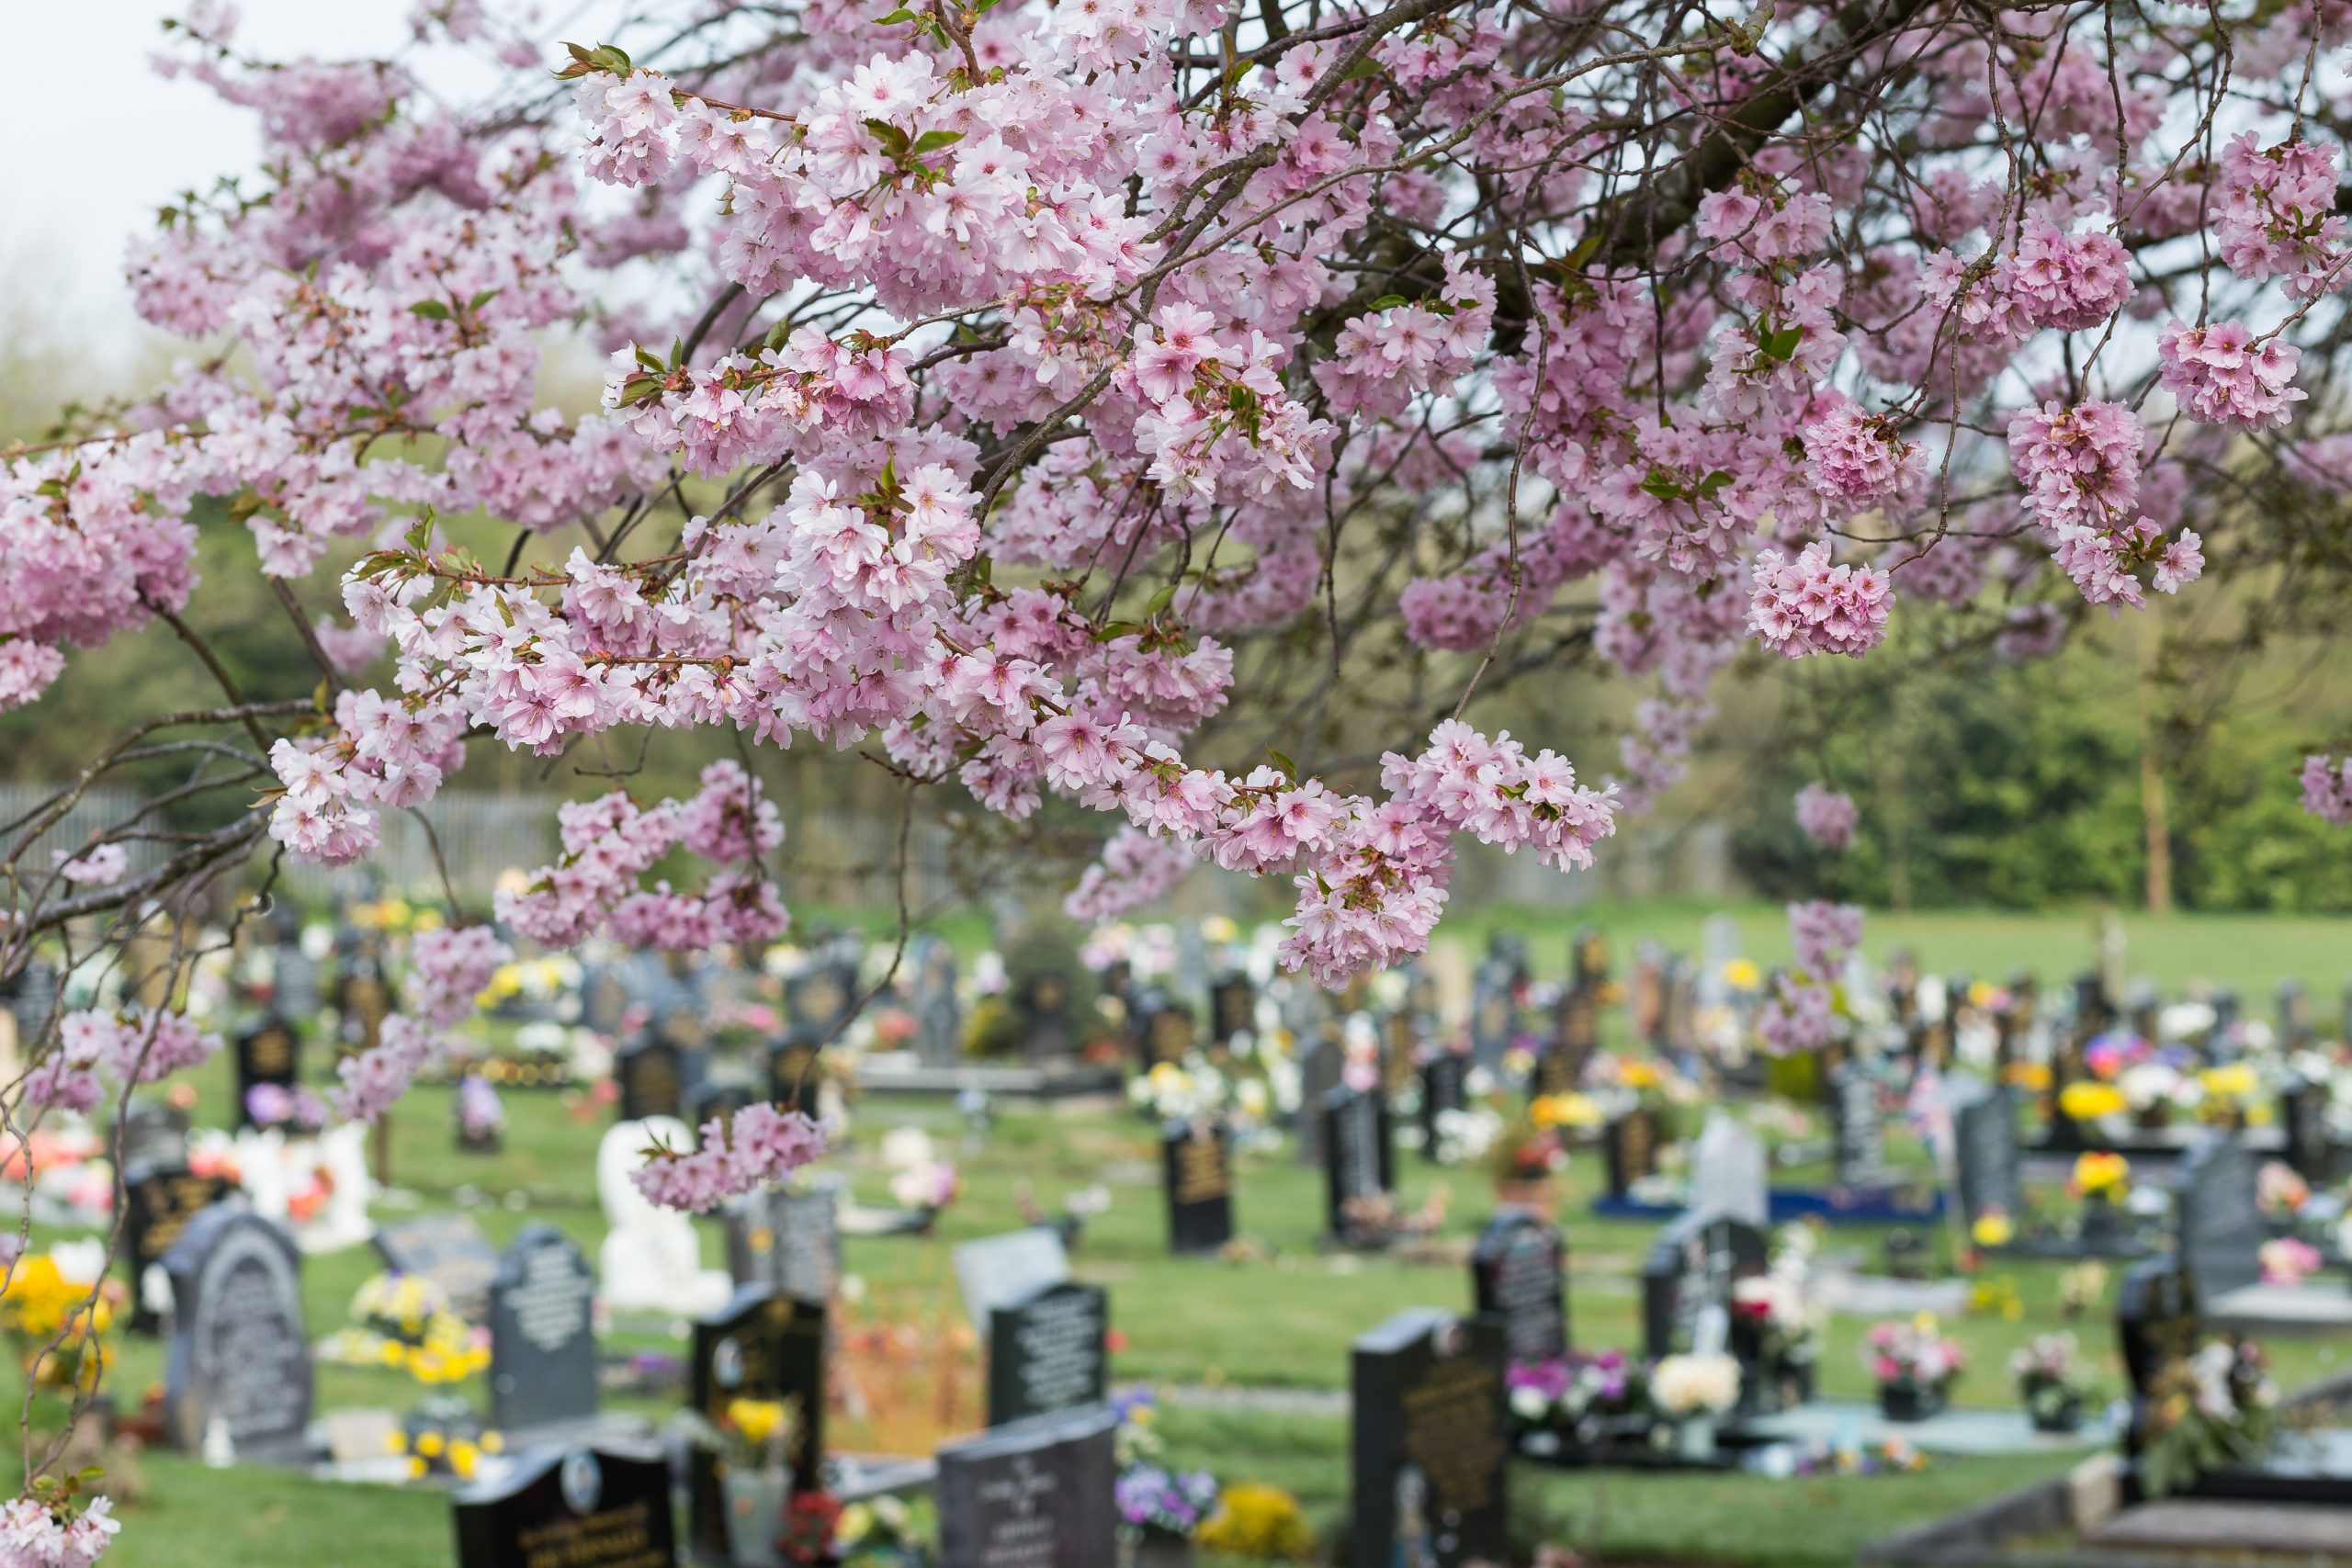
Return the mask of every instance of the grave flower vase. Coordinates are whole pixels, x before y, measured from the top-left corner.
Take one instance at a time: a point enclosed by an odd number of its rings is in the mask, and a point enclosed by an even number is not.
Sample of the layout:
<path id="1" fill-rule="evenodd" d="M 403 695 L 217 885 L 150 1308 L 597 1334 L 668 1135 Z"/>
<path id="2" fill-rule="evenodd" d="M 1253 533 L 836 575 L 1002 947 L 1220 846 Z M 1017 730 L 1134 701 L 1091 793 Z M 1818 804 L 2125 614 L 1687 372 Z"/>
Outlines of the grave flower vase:
<path id="1" fill-rule="evenodd" d="M 2029 1394 L 2027 1404 L 2030 1420 L 2034 1431 L 2050 1434 L 2071 1434 L 2080 1429 L 2084 1417 L 2083 1399 L 2079 1393 L 2050 1388 Z"/>
<path id="2" fill-rule="evenodd" d="M 1711 1416 L 1684 1416 L 1677 1426 L 1677 1452 L 1685 1461 L 1694 1463 L 1713 1462 L 1717 1451 L 1716 1420 Z"/>
<path id="3" fill-rule="evenodd" d="M 1923 1422 L 1939 1413 L 1945 1403 L 1944 1391 L 1939 1387 L 1927 1387 L 1907 1380 L 1882 1383 L 1879 1388 L 1880 1403 L 1883 1416 L 1891 1422 Z"/>
<path id="4" fill-rule="evenodd" d="M 720 1476 L 726 1507 L 729 1561 L 737 1568 L 782 1568 L 784 1559 L 778 1548 L 791 1492 L 792 1473 L 788 1467 L 775 1466 L 751 1469 L 730 1466 Z"/>

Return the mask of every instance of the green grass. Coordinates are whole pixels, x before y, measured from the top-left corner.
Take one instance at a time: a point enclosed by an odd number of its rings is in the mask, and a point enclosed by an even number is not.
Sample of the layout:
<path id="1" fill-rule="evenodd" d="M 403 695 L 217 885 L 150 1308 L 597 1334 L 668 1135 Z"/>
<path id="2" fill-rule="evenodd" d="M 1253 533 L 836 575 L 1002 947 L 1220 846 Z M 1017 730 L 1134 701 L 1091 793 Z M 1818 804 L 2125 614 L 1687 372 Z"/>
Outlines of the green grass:
<path id="1" fill-rule="evenodd" d="M 967 1191 L 932 1240 L 850 1239 L 844 1262 L 881 1299 L 949 1288 L 948 1248 L 1020 1224 L 1013 1184 L 1024 1179 L 1049 1211 L 1074 1189 L 1103 1183 L 1114 1201 L 1088 1228 L 1076 1258 L 1080 1274 L 1110 1289 L 1121 1381 L 1327 1389 L 1345 1386 L 1349 1340 L 1405 1306 L 1466 1307 L 1466 1269 L 1322 1254 L 1320 1176 L 1284 1153 L 1245 1155 L 1238 1167 L 1238 1221 L 1262 1258 L 1248 1264 L 1167 1257 L 1151 1129 L 1128 1115 L 1007 1111 L 984 1152 L 961 1152 L 962 1122 L 946 1102 L 865 1100 L 854 1108 L 857 1140 L 838 1160 L 865 1202 L 888 1201 L 875 1147 L 892 1125 L 924 1124 L 965 1169 Z M 1939 1461 L 1925 1474 L 1774 1481 L 1754 1476 L 1582 1475 L 1517 1466 L 1512 1485 L 1528 1531 L 1622 1560 L 1811 1566 L 1849 1562 L 1860 1542 L 2064 1468 L 2064 1460 Z M 117 1568 L 167 1568 L 228 1560 L 257 1568 L 422 1568 L 451 1562 L 447 1499 L 435 1494 L 318 1483 L 288 1472 L 207 1470 L 190 1459 L 155 1452 L 140 1458 L 146 1490 L 108 1562 Z M 431 1212 L 468 1203 L 495 1242 L 536 1218 L 564 1227 L 593 1252 L 603 1229 L 594 1193 L 594 1150 L 610 1118 L 548 1092 L 509 1092 L 506 1150 L 494 1158 L 452 1152 L 448 1091 L 426 1088 L 401 1103 L 391 1126 L 392 1179 Z M 2345 961 L 2345 921 L 2183 917 L 2159 922 L 2128 918 L 2131 972 L 2152 974 L 2171 992 L 2195 976 L 2236 986 L 2257 1008 L 2280 976 L 2301 975 L 2324 1004 Z M 1174 1462 L 1291 1487 L 1328 1538 L 1346 1513 L 1344 1426 L 1330 1418 L 1169 1405 L 1161 1417 Z M 2089 916 L 1872 915 L 1871 953 L 1908 944 L 1935 970 L 2004 976 L 2023 965 L 2059 982 L 2091 959 Z M 1635 1275 L 1655 1226 L 1592 1219 L 1583 1203 L 1600 1183 L 1596 1156 L 1576 1159 L 1562 1215 L 1572 1252 L 1572 1331 L 1582 1347 L 1637 1344 Z M 2075 1324 L 2059 1311 L 2059 1265 L 2022 1262 L 1988 1270 L 2014 1283 L 2021 1317 L 1975 1317 L 1951 1325 L 1972 1355 L 1960 1402 L 2009 1405 L 2007 1351 L 2030 1332 L 2073 1327 L 2116 1390 L 2110 1300 Z M 1610 931 L 1621 970 L 1639 935 L 1694 951 L 1705 908 L 1597 907 L 1577 916 Z M 377 1266 L 368 1247 L 308 1260 L 304 1290 L 313 1338 L 344 1323 L 350 1296 Z M 1449 1235 L 1464 1244 L 1492 1206 L 1478 1171 L 1439 1171 L 1404 1152 L 1397 1168 L 1408 1203 L 1450 1188 Z M 322 1404 L 406 1409 L 419 1391 L 394 1372 L 321 1368 Z M 1825 1394 L 1865 1397 L 1860 1319 L 1838 1318 L 1822 1368 Z M 131 1404 L 164 1375 L 160 1344 L 126 1341 L 113 1381 L 116 1397 Z M 1529 934 L 1540 973 L 1562 971 L 1571 919 L 1555 913 L 1509 921 Z M 1734 908 L 1749 956 L 1770 964 L 1784 951 L 1778 909 Z M 2335 1352 L 2307 1341 L 2273 1347 L 2289 1388 L 2328 1369 Z M 229 1100 L 223 1066 L 198 1074 L 199 1122 L 220 1121 Z M 1829 1243 L 1877 1254 L 1883 1232 L 1841 1227 Z M 1452 929 L 1474 953 L 1498 917 L 1479 916 Z M 678 1347 L 657 1328 L 639 1325 L 616 1342 Z M 706 1257 L 720 1261 L 718 1227 L 705 1224 Z"/>

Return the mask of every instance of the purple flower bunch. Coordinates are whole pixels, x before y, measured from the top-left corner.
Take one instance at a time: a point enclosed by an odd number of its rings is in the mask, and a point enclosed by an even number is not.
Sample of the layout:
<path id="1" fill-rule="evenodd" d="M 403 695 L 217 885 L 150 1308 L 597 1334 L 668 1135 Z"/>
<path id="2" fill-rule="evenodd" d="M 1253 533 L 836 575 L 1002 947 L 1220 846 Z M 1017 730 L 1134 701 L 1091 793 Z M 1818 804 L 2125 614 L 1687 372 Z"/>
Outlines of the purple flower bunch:
<path id="1" fill-rule="evenodd" d="M 1220 1490 L 1215 1477 L 1205 1472 L 1175 1472 L 1152 1463 L 1131 1467 L 1117 1479 L 1114 1498 L 1122 1521 L 1134 1528 L 1156 1528 L 1188 1537 L 1215 1508 Z"/>

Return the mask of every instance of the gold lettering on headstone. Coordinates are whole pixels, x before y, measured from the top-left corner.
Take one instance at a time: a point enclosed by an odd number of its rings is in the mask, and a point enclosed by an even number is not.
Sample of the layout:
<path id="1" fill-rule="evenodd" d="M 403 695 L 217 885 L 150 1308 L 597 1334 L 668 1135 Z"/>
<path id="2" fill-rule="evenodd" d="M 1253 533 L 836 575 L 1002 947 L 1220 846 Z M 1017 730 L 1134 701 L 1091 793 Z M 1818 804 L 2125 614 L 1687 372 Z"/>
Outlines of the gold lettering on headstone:
<path id="1" fill-rule="evenodd" d="M 1175 1200 L 1179 1204 L 1190 1204 L 1226 1197 L 1229 1190 L 1229 1176 L 1221 1144 L 1214 1137 L 1187 1138 L 1176 1150 Z"/>
<path id="2" fill-rule="evenodd" d="M 673 1568 L 667 1554 L 656 1549 L 652 1539 L 647 1503 L 640 1501 L 621 1508 L 606 1509 L 574 1519 L 558 1521 L 519 1532 L 516 1540 L 522 1568 Z"/>
<path id="3" fill-rule="evenodd" d="M 1500 1384 L 1492 1367 L 1466 1359 L 1439 1363 L 1401 1398 L 1402 1454 L 1429 1478 L 1433 1505 L 1447 1512 L 1468 1512 L 1492 1506 L 1497 1480 L 1509 1461 L 1508 1447 L 1499 1429 Z"/>

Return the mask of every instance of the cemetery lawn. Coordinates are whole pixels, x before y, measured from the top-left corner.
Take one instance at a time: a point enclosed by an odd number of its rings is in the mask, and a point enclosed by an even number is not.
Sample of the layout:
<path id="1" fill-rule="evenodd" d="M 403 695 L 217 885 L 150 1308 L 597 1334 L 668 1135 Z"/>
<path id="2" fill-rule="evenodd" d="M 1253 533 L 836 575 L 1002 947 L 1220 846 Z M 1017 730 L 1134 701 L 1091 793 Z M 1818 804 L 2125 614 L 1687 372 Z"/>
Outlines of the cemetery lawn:
<path id="1" fill-rule="evenodd" d="M 1115 1382 L 1157 1384 L 1170 1462 L 1292 1489 L 1328 1543 L 1347 1506 L 1346 1424 L 1327 1406 L 1348 1382 L 1350 1340 L 1407 1306 L 1468 1306 L 1467 1247 L 1494 1204 L 1480 1169 L 1438 1170 L 1400 1149 L 1397 1174 L 1408 1205 L 1447 1189 L 1451 1207 L 1437 1256 L 1425 1263 L 1321 1253 L 1321 1179 L 1286 1150 L 1238 1156 L 1236 1213 L 1251 1261 L 1169 1258 L 1152 1129 L 1121 1109 L 1002 1110 L 985 1149 L 962 1149 L 963 1123 L 947 1101 L 865 1098 L 853 1106 L 855 1143 L 839 1160 L 865 1204 L 889 1202 L 875 1148 L 884 1132 L 907 1122 L 926 1126 L 966 1173 L 966 1193 L 932 1240 L 849 1238 L 844 1263 L 864 1294 L 844 1308 L 845 1327 L 904 1324 L 922 1359 L 969 1362 L 948 1255 L 953 1244 L 1019 1225 L 1018 1181 L 1050 1213 L 1072 1192 L 1102 1185 L 1113 1204 L 1090 1223 L 1074 1257 L 1080 1277 L 1109 1289 Z M 1531 1535 L 1630 1563 L 1849 1564 L 1860 1543 L 2067 1468 L 2073 1455 L 2021 1459 L 1937 1459 L 1924 1473 L 1771 1480 L 1753 1475 L 1584 1474 L 1514 1466 L 1512 1492 Z M 137 1460 L 145 1499 L 126 1509 L 111 1567 L 444 1568 L 454 1559 L 447 1499 L 436 1492 L 322 1483 L 288 1471 L 209 1471 L 191 1458 L 152 1452 Z M 555 1224 L 594 1254 L 604 1228 L 594 1193 L 594 1150 L 612 1113 L 583 1096 L 510 1090 L 505 1149 L 496 1157 L 453 1153 L 448 1091 L 419 1089 L 393 1113 L 391 1178 L 401 1197 L 377 1206 L 379 1220 L 465 1208 L 501 1247 L 527 1221 Z M 2194 976 L 2236 987 L 2259 1017 L 2278 978 L 2300 975 L 2325 1017 L 2345 968 L 2342 922 L 2224 917 L 2127 918 L 2130 973 L 2152 975 L 2172 995 Z M 1990 1311 L 1949 1325 L 1971 1356 L 1957 1403 L 2014 1408 L 2005 1361 L 2031 1333 L 2071 1328 L 2104 1372 L 2102 1397 L 2122 1388 L 2111 1329 L 2115 1279 L 2078 1322 L 2062 1314 L 2057 1264 L 1995 1262 L 1983 1272 Z M 2056 982 L 2085 966 L 2095 946 L 2089 915 L 1873 915 L 1867 949 L 1874 957 L 1907 943 L 1936 971 L 2003 977 L 2024 965 Z M 1571 1255 L 1571 1336 L 1581 1348 L 1638 1348 L 1636 1275 L 1655 1224 L 1593 1220 L 1584 1205 L 1600 1183 L 1597 1156 L 1577 1155 L 1560 1216 Z M 363 1247 L 306 1260 L 303 1286 L 313 1339 L 345 1324 L 352 1294 L 379 1266 Z M 1611 931 L 1620 971 L 1639 936 L 1695 951 L 1705 908 L 1595 907 L 1577 914 Z M 405 1412 L 422 1391 L 390 1371 L 320 1368 L 321 1410 L 363 1404 Z M 1499 924 L 1528 934 L 1539 974 L 1564 969 L 1571 916 L 1476 917 L 1451 929 L 1469 953 Z M 1868 1319 L 1837 1318 L 1820 1371 L 1825 1395 L 1868 1398 L 1859 1348 Z M 161 1344 L 121 1338 L 110 1392 L 127 1408 L 164 1378 Z M 1769 964 L 1786 951 L 1778 908 L 1734 908 L 1750 957 Z M 2335 1352 L 2309 1341 L 2271 1344 L 2281 1386 L 2292 1389 L 2327 1370 Z M 197 1075 L 198 1124 L 219 1124 L 230 1101 L 225 1057 Z M 671 1324 L 619 1324 L 605 1346 L 684 1353 Z M 837 1446 L 882 1450 L 880 1424 L 837 1420 Z M 1877 1252 L 1884 1232 L 1862 1226 L 1832 1231 L 1827 1246 Z M 607 1404 L 660 1416 L 679 1399 L 649 1397 Z M 706 1260 L 724 1266 L 718 1224 L 704 1222 Z M 309 1077 L 322 1078 L 327 1053 L 314 1043 L 305 1054 Z M 1893 1157 L 1917 1166 L 1919 1151 L 1894 1134 Z M 956 1419 L 977 1425 L 975 1379 Z M 1776 1181 L 1817 1181 L 1826 1172 L 1797 1169 Z M 486 1408 L 481 1380 L 460 1391 Z"/>

